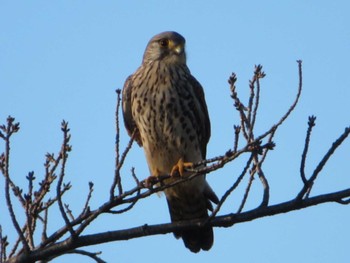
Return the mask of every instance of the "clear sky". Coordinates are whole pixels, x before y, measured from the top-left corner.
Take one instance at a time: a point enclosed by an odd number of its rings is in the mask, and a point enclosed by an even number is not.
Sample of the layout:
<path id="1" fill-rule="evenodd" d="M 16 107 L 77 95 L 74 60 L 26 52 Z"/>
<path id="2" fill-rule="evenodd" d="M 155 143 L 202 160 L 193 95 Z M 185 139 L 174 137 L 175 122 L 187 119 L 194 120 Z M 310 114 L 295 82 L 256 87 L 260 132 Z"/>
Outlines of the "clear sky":
<path id="1" fill-rule="evenodd" d="M 208 158 L 222 154 L 233 144 L 233 125 L 238 123 L 238 116 L 232 105 L 227 80 L 232 71 L 238 74 L 238 91 L 244 99 L 248 93 L 248 81 L 252 75 L 255 64 L 262 64 L 267 75 L 262 82 L 261 108 L 256 132 L 263 132 L 282 116 L 296 95 L 298 80 L 296 59 L 303 59 L 304 89 L 298 107 L 275 137 L 276 147 L 269 155 L 264 168 L 271 187 L 271 204 L 292 199 L 302 186 L 298 172 L 308 115 L 317 115 L 317 122 L 310 147 L 310 155 L 307 161 L 307 172 L 310 173 L 331 144 L 349 123 L 350 82 L 349 73 L 350 49 L 350 1 L 198 1 L 78 1 L 0 1 L 0 119 L 3 124 L 9 114 L 21 123 L 21 132 L 13 138 L 11 166 L 13 179 L 22 186 L 26 187 L 25 176 L 28 171 L 35 171 L 37 179 L 42 177 L 45 152 L 58 152 L 61 141 L 60 121 L 64 119 L 70 122 L 73 149 L 68 163 L 67 176 L 74 186 L 64 199 L 77 214 L 84 202 L 88 191 L 88 181 L 95 182 L 92 209 L 107 200 L 114 169 L 114 135 L 115 89 L 122 88 L 124 81 L 140 64 L 146 44 L 153 35 L 166 30 L 175 30 L 187 39 L 188 64 L 193 74 L 203 84 L 212 125 L 212 136 L 208 148 Z M 208 253 L 192 254 L 170 234 L 150 237 L 87 248 L 90 251 L 103 251 L 102 258 L 108 262 L 219 262 L 224 261 L 257 263 L 262 262 L 349 262 L 350 208 L 335 204 L 327 204 L 316 207 L 236 225 L 229 229 L 215 228 L 215 245 Z M 103 216 L 90 226 L 87 233 L 127 228 L 147 224 L 168 223 L 169 219 L 165 198 L 155 196 L 138 203 L 130 213 L 120 216 Z M 346 142 L 334 156 L 316 184 L 313 195 L 350 187 L 350 179 L 348 166 L 350 143 Z M 241 171 L 242 162 L 237 162 L 207 177 L 217 194 L 221 196 Z M 142 179 L 149 175 L 142 149 L 134 147 L 126 163 L 123 178 L 126 188 L 134 186 L 129 171 L 135 165 L 137 175 Z M 236 211 L 246 184 L 246 180 L 239 191 L 228 200 L 220 214 Z M 261 184 L 256 179 L 246 209 L 254 208 L 261 201 Z M 1 225 L 12 241 L 12 226 L 4 215 L 5 211 L 3 192 L 0 199 Z M 53 262 L 91 262 L 88 258 L 64 256 Z M 65 222 L 53 212 L 50 229 L 54 230 Z M 122 128 L 122 146 L 128 141 L 126 133 Z M 18 208 L 19 219 L 24 216 Z"/>

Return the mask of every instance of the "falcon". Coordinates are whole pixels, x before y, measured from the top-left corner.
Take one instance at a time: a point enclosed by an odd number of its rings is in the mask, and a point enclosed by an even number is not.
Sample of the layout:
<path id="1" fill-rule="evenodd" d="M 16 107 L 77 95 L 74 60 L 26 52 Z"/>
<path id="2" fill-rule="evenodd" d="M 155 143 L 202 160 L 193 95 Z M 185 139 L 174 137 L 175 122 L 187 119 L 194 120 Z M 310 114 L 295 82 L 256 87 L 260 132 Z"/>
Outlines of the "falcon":
<path id="1" fill-rule="evenodd" d="M 169 31 L 156 35 L 148 43 L 143 58 L 141 66 L 131 75 L 125 81 L 122 100 L 124 123 L 129 135 L 134 137 L 137 143 L 143 148 L 152 178 L 164 175 L 171 175 L 170 179 L 165 180 L 165 185 L 179 179 L 178 173 L 182 178 L 190 175 L 185 168 L 206 159 L 206 149 L 210 136 L 210 122 L 203 89 L 199 82 L 194 78 L 186 64 L 185 41 L 184 37 L 175 32 Z M 189 180 L 175 185 L 164 190 L 172 222 L 197 219 L 208 219 L 208 210 L 212 210 L 212 202 L 217 203 L 218 199 L 206 180 L 204 174 Z M 182 238 L 185 245 L 189 250 L 196 253 L 202 250 L 209 250 L 214 242 L 212 226 L 205 226 L 200 228 L 188 229 L 174 232 L 175 238 Z"/>

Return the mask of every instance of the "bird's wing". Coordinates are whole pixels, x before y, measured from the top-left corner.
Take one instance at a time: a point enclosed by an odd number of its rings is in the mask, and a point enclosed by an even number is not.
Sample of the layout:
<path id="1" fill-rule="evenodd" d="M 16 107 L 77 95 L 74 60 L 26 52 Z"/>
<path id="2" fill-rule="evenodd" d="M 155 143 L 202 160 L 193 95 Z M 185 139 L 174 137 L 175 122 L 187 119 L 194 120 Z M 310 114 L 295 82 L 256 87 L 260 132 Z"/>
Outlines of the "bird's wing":
<path id="1" fill-rule="evenodd" d="M 128 133 L 130 137 L 134 134 L 134 138 L 137 143 L 141 146 L 142 146 L 142 142 L 140 136 L 140 134 L 133 118 L 132 113 L 131 92 L 132 94 L 132 79 L 133 75 L 130 75 L 126 80 L 124 84 L 122 96 L 122 106 L 123 114 L 124 124 Z"/>
<path id="2" fill-rule="evenodd" d="M 211 129 L 209 116 L 207 106 L 205 101 L 205 97 L 203 89 L 200 83 L 192 76 L 190 82 L 193 87 L 195 95 L 199 102 L 200 108 L 200 112 L 196 112 L 197 117 L 198 116 L 202 116 L 202 120 L 200 122 L 202 135 L 200 144 L 202 156 L 203 159 L 206 159 L 206 150 L 207 144 L 210 138 L 211 133 Z M 219 200 L 215 193 L 207 182 L 205 182 L 204 195 L 208 198 L 207 203 L 207 208 L 212 211 L 213 208 L 210 202 L 211 201 L 217 204 Z"/>
<path id="3" fill-rule="evenodd" d="M 211 133 L 211 129 L 209 116 L 207 106 L 205 101 L 205 97 L 203 89 L 200 83 L 191 75 L 190 79 L 189 80 L 194 90 L 195 97 L 197 98 L 200 106 L 200 111 L 196 112 L 197 118 L 201 120 L 199 123 L 200 123 L 201 127 L 201 140 L 200 144 L 202 156 L 203 159 L 207 158 L 206 157 L 206 150 L 207 144 L 209 141 Z"/>

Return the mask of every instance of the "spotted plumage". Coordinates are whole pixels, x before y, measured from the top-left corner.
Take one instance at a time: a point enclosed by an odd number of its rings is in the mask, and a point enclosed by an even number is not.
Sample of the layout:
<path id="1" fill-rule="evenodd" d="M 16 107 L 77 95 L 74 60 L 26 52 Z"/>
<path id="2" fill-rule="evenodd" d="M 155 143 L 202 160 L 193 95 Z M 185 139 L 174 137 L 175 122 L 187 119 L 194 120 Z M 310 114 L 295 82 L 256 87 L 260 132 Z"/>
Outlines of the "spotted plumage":
<path id="1" fill-rule="evenodd" d="M 185 39 L 179 34 L 175 32 L 164 32 L 155 36 L 149 41 L 144 54 L 142 63 L 135 73 L 128 77 L 123 87 L 123 110 L 125 126 L 130 135 L 134 133 L 134 137 L 139 145 L 143 146 L 149 168 L 152 176 L 171 174 L 179 163 L 196 163 L 206 158 L 206 147 L 210 137 L 210 122 L 203 90 L 200 84 L 191 74 L 186 64 Z M 165 193 L 172 221 L 208 218 L 208 210 L 212 207 L 210 201 L 217 202 L 217 198 L 207 182 L 204 174 L 191 180 L 166 189 Z M 213 242 L 213 232 L 211 226 L 198 229 L 191 229 L 174 233 L 177 238 L 182 238 L 186 246 L 193 252 L 210 249 Z M 166 183 L 178 179 L 172 176 Z M 185 172 L 182 176 L 188 176 Z"/>

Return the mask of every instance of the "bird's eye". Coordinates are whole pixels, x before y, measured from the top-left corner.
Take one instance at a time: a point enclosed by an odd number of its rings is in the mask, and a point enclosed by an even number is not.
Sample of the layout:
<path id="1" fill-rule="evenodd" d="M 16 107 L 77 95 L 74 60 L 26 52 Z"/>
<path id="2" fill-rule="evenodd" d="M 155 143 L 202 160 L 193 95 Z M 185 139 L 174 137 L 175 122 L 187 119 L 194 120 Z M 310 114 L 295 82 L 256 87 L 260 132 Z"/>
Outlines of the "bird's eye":
<path id="1" fill-rule="evenodd" d="M 160 39 L 159 42 L 160 46 L 163 47 L 167 47 L 169 43 L 169 40 L 165 38 L 164 39 Z"/>

